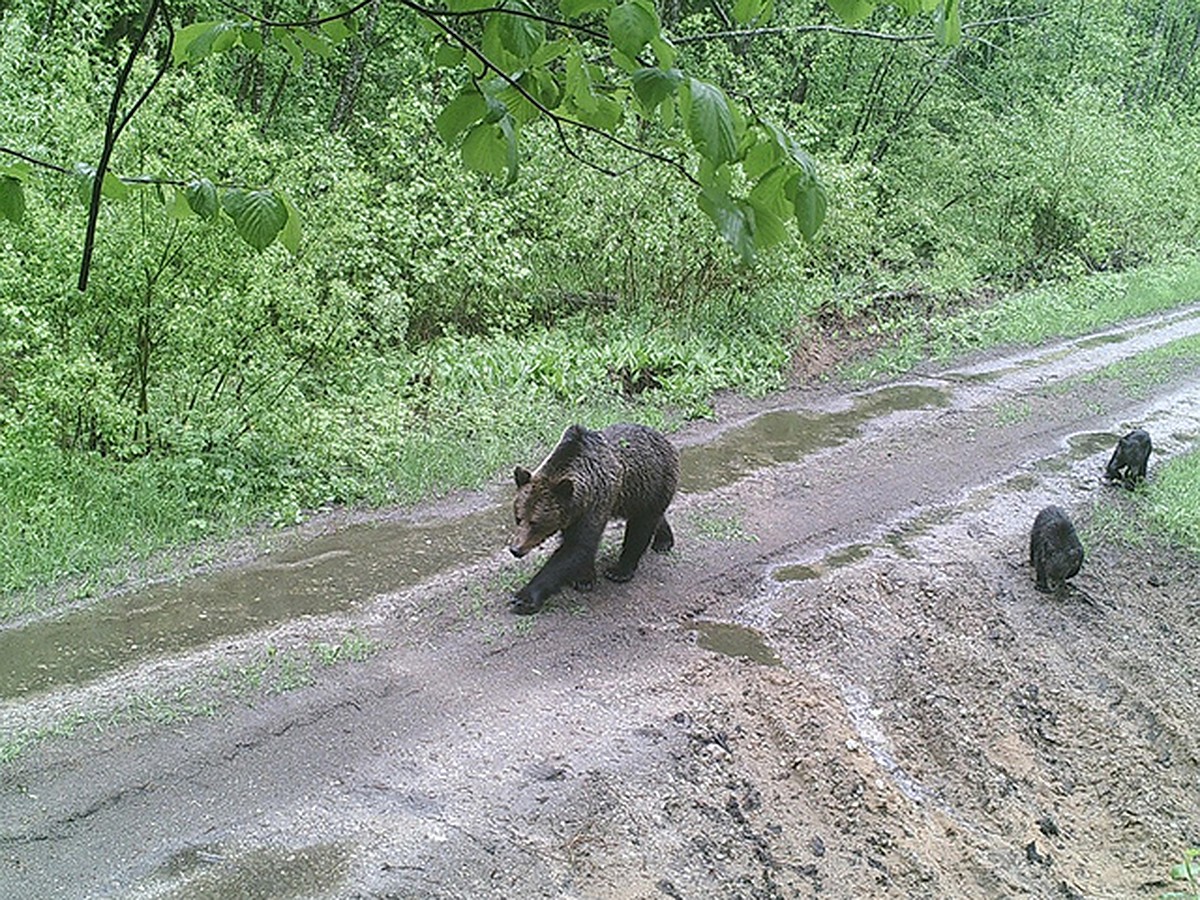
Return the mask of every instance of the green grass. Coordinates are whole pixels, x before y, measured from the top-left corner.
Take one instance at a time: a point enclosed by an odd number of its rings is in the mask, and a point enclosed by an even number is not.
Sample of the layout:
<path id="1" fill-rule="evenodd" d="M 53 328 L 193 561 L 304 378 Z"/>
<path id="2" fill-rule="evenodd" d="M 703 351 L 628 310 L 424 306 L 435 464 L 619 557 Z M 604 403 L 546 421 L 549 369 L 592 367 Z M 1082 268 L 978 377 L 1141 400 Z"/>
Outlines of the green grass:
<path id="1" fill-rule="evenodd" d="M 1200 451 L 1192 451 L 1174 458 L 1153 470 L 1145 492 L 1145 503 L 1148 515 L 1155 528 L 1173 542 L 1195 553 L 1200 553 Z"/>
<path id="2" fill-rule="evenodd" d="M 885 348 L 845 367 L 844 376 L 857 384 L 904 373 L 926 359 L 950 360 L 975 350 L 996 346 L 1031 345 L 1053 338 L 1078 335 L 1118 322 L 1169 309 L 1200 298 L 1200 257 L 1188 257 L 1172 262 L 1114 274 L 1102 274 L 1022 291 L 980 308 L 971 308 L 950 315 L 931 328 L 922 316 L 911 317 L 892 330 L 897 336 Z"/>

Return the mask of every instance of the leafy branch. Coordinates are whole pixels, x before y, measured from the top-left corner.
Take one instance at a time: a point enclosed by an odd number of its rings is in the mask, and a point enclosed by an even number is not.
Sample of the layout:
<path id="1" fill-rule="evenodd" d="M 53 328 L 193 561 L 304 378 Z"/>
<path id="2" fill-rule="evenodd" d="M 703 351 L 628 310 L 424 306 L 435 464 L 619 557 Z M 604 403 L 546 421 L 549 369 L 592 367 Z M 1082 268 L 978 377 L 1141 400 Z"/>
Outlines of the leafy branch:
<path id="1" fill-rule="evenodd" d="M 521 129 L 539 119 L 549 123 L 565 153 L 580 163 L 614 177 L 622 172 L 587 156 L 574 142 L 571 133 L 593 137 L 635 157 L 667 166 L 697 190 L 697 201 L 724 239 L 749 263 L 757 251 L 789 237 L 784 221 L 794 219 L 803 237 L 812 239 L 824 219 L 827 201 L 812 158 L 794 139 L 750 110 L 749 116 L 719 86 L 686 74 L 677 64 L 676 45 L 726 37 L 802 31 L 827 31 L 888 40 L 929 40 L 928 35 L 904 36 L 822 24 L 775 30 L 761 25 L 771 16 L 773 0 L 736 0 L 731 13 L 742 30 L 670 39 L 664 34 L 653 0 L 559 0 L 560 17 L 539 13 L 523 0 L 477 7 L 478 0 L 446 0 L 445 8 L 428 6 L 416 0 L 399 0 L 399 4 L 432 25 L 440 35 L 428 47 L 436 66 L 459 73 L 463 85 L 436 118 L 439 136 L 458 151 L 466 167 L 488 174 L 517 178 Z M 237 19 L 195 22 L 175 32 L 165 0 L 148 0 L 139 30 L 115 82 L 99 162 L 94 168 L 81 163 L 73 170 L 89 189 L 88 221 L 78 283 L 80 291 L 87 290 L 101 198 L 122 199 L 129 185 L 165 184 L 177 187 L 174 214 L 212 219 L 224 211 L 243 239 L 261 251 L 278 239 L 294 253 L 299 245 L 299 214 L 283 192 L 269 187 L 250 190 L 199 179 L 188 181 L 141 176 L 120 178 L 109 171 L 117 139 L 172 66 L 192 65 L 238 47 L 261 55 L 267 39 L 284 48 L 297 71 L 308 53 L 325 56 L 355 31 L 355 16 L 374 1 L 358 0 L 340 11 L 296 21 L 274 20 L 225 2 Z M 23 184 L 32 163 L 63 174 L 65 169 L 1 147 L 18 161 L 0 168 L 0 216 L 19 222 L 24 212 Z M 903 13 L 933 12 L 935 40 L 956 45 L 962 33 L 958 0 L 894 0 Z M 155 75 L 122 117 L 119 112 L 134 64 L 159 22 L 165 31 Z M 629 111 L 664 135 L 662 147 L 680 147 L 675 153 L 630 140 L 624 133 Z M 849 27 L 869 15 L 877 5 L 869 0 L 826 0 Z M 479 37 L 468 35 L 456 22 L 477 22 Z"/>

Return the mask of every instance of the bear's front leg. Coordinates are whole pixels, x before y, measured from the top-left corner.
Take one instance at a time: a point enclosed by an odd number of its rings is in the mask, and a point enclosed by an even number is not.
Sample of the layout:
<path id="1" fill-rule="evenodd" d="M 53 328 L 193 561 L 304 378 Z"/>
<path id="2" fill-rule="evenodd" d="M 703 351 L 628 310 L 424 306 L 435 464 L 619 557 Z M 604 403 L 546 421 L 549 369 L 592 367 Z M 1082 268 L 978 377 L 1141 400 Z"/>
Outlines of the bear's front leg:
<path id="1" fill-rule="evenodd" d="M 603 529 L 603 523 L 597 528 L 593 522 L 573 527 L 564 531 L 561 543 L 542 568 L 525 587 L 516 592 L 509 606 L 514 613 L 524 615 L 536 613 L 541 609 L 546 599 L 570 583 L 581 590 L 589 590 L 594 583 L 595 574 L 595 559 Z"/>

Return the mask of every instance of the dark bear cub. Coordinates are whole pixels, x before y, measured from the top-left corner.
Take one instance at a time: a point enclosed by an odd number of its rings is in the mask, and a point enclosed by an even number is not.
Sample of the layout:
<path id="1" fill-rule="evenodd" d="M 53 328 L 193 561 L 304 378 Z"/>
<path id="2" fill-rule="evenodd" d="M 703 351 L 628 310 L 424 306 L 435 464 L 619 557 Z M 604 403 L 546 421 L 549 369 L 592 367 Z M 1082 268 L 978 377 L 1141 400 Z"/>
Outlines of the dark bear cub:
<path id="1" fill-rule="evenodd" d="M 677 489 L 680 461 L 674 446 L 659 432 L 637 424 L 617 424 L 596 432 L 575 424 L 567 428 L 551 454 L 532 472 L 518 466 L 514 472 L 517 489 L 514 505 L 516 528 L 510 547 L 513 556 L 522 557 L 556 533 L 562 532 L 562 542 L 531 581 L 517 592 L 510 605 L 518 615 L 538 612 L 547 598 L 569 583 L 581 590 L 590 590 L 595 581 L 595 559 L 604 529 L 611 518 L 625 519 L 626 526 L 619 560 L 604 574 L 615 582 L 629 581 L 648 545 L 658 552 L 669 552 L 675 540 L 664 514 Z"/>
<path id="2" fill-rule="evenodd" d="M 1127 487 L 1131 488 L 1146 477 L 1148 459 L 1152 451 L 1150 435 L 1144 429 L 1135 429 L 1120 439 L 1105 470 L 1105 478 L 1110 481 L 1120 481 Z"/>
<path id="3" fill-rule="evenodd" d="M 1037 590 L 1047 593 L 1061 590 L 1065 585 L 1066 580 L 1079 573 L 1084 557 L 1084 551 L 1073 524 L 1066 512 L 1059 507 L 1051 505 L 1041 510 L 1035 519 L 1030 535 L 1030 563 L 1035 569 Z"/>

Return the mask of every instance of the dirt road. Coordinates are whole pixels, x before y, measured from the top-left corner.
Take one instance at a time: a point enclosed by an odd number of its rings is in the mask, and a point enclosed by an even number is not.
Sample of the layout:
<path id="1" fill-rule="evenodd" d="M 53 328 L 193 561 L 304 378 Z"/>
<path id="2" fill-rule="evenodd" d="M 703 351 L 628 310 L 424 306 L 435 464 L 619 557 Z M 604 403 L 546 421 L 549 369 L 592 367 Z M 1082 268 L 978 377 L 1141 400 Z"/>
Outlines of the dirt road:
<path id="1" fill-rule="evenodd" d="M 0 897 L 259 898 L 837 898 L 1156 897 L 1183 849 L 1200 841 L 1200 733 L 1195 720 L 1200 681 L 1200 566 L 1125 527 L 1132 500 L 1098 479 L 1116 437 L 1139 425 L 1154 436 L 1151 472 L 1200 438 L 1200 359 L 1163 360 L 1155 351 L 1200 333 L 1200 307 L 1086 338 L 922 373 L 866 392 L 799 389 L 758 404 L 729 401 L 716 418 L 681 432 L 684 489 L 670 513 L 678 543 L 670 557 L 649 555 L 633 582 L 564 595 L 532 620 L 507 613 L 505 593 L 545 557 L 515 562 L 504 550 L 507 486 L 365 521 L 319 520 L 253 562 L 100 602 L 57 620 L 29 620 L 0 634 L 12 653 L 0 733 L 32 737 L 23 754 L 0 769 Z M 1069 594 L 1036 593 L 1025 546 L 1034 514 L 1051 501 L 1071 511 L 1089 555 Z M 377 644 L 363 661 L 296 667 L 294 689 L 284 678 L 301 653 L 351 654 L 345 635 Z M 72 637 L 45 661 L 37 649 L 62 633 Z M 268 671 L 277 690 L 246 685 Z"/>

